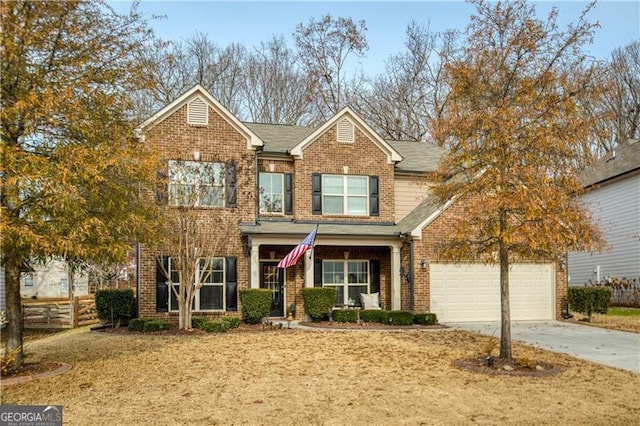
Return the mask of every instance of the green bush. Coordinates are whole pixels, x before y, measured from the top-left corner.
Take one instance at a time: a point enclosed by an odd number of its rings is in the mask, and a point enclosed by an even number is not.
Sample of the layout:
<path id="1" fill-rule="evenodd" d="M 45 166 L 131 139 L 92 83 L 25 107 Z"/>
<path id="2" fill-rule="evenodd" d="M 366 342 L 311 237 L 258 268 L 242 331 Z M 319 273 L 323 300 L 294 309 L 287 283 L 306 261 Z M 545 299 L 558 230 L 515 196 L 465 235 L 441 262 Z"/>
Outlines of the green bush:
<path id="1" fill-rule="evenodd" d="M 151 319 L 142 319 L 137 318 L 129 320 L 128 326 L 128 330 L 132 331 L 143 332 L 144 330 L 144 324 L 149 321 L 151 321 Z"/>
<path id="2" fill-rule="evenodd" d="M 432 325 L 437 323 L 437 317 L 435 313 L 420 313 L 414 315 L 414 322 L 415 324 L 426 325 Z"/>
<path id="3" fill-rule="evenodd" d="M 152 332 L 169 329 L 170 328 L 170 324 L 169 322 L 165 320 L 154 319 L 152 320 L 148 320 L 144 321 L 143 330 L 143 332 L 147 333 L 148 332 Z"/>
<path id="4" fill-rule="evenodd" d="M 414 322 L 414 314 L 409 311 L 388 311 L 386 315 L 386 319 L 385 323 L 389 325 L 399 325 L 397 326 L 412 325 Z"/>
<path id="5" fill-rule="evenodd" d="M 334 321 L 343 323 L 347 322 L 352 323 L 356 323 L 358 319 L 358 311 L 351 309 L 344 309 L 340 310 L 334 310 L 331 315 Z"/>
<path id="6" fill-rule="evenodd" d="M 103 322 L 116 324 L 114 323 L 126 322 L 133 317 L 134 301 L 133 290 L 129 289 L 106 289 L 97 291 L 95 296 L 96 310 L 98 318 Z"/>
<path id="7" fill-rule="evenodd" d="M 331 287 L 317 288 L 303 288 L 302 291 L 303 301 L 305 314 L 309 315 L 313 321 L 321 321 L 328 318 L 331 314 L 336 298 L 336 289 Z"/>
<path id="8" fill-rule="evenodd" d="M 192 316 L 192 321 L 191 319 L 192 324 L 192 328 L 201 329 L 202 329 L 202 325 L 206 322 L 209 321 L 209 318 L 202 316 Z"/>
<path id="9" fill-rule="evenodd" d="M 271 309 L 272 293 L 270 289 L 241 289 L 239 291 L 243 314 L 247 322 L 251 324 L 257 324 L 261 322 L 263 317 L 268 316 Z"/>
<path id="10" fill-rule="evenodd" d="M 610 305 L 611 297 L 611 289 L 606 287 L 570 287 L 568 291 L 568 302 L 570 310 L 572 310 L 587 315 L 587 320 L 591 322 L 592 312 L 606 314 Z"/>
<path id="11" fill-rule="evenodd" d="M 227 323 L 223 320 L 217 320 L 215 321 L 208 321 L 202 324 L 202 330 L 208 333 L 224 333 L 230 328 Z"/>
<path id="12" fill-rule="evenodd" d="M 239 327 L 241 322 L 239 318 L 234 316 L 232 317 L 224 317 L 222 320 L 224 323 L 227 329 L 237 328 Z"/>
<path id="13" fill-rule="evenodd" d="M 378 323 L 382 324 L 386 322 L 386 315 L 387 311 L 381 310 L 361 310 L 360 313 L 360 318 L 363 322 L 372 323 Z"/>

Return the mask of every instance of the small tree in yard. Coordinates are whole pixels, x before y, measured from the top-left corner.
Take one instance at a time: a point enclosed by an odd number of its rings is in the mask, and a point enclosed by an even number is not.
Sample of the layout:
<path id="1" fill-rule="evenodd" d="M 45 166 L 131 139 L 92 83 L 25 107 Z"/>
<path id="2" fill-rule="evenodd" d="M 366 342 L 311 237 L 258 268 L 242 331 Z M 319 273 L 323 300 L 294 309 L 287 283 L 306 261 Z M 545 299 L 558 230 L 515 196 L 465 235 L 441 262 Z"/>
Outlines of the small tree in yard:
<path id="1" fill-rule="evenodd" d="M 442 168 L 455 176 L 435 190 L 443 203 L 455 196 L 465 203 L 465 215 L 457 218 L 453 230 L 443 243 L 441 257 L 448 260 L 477 259 L 500 264 L 501 322 L 500 358 L 511 359 L 509 286 L 509 266 L 516 259 L 561 260 L 567 251 L 602 247 L 603 242 L 587 211 L 575 199 L 581 188 L 576 178 L 580 162 L 581 143 L 588 137 L 592 124 L 582 109 L 583 100 L 599 96 L 600 89 L 592 84 L 594 67 L 581 52 L 581 47 L 590 41 L 595 25 L 584 20 L 588 7 L 578 21 L 561 32 L 556 25 L 557 10 L 552 11 L 545 22 L 536 19 L 534 6 L 523 0 L 488 4 L 477 0 L 477 15 L 472 17 L 461 57 L 446 58 L 445 77 L 451 90 L 444 113 L 431 122 L 432 130 L 439 143 L 451 147 L 450 155 L 443 161 Z"/>
<path id="2" fill-rule="evenodd" d="M 195 162 L 178 160 L 169 162 L 169 174 L 164 186 L 169 191 L 164 194 L 164 202 L 163 238 L 157 259 L 158 266 L 167 280 L 170 290 L 178 305 L 180 329 L 190 329 L 195 298 L 204 285 L 212 279 L 219 279 L 222 275 L 224 258 L 220 257 L 229 235 L 229 230 L 234 228 L 233 213 L 224 207 L 231 199 L 235 200 L 236 195 L 234 187 L 222 188 L 224 176 L 236 175 L 238 165 L 234 162 L 225 164 L 218 162 Z M 164 261 L 164 254 L 169 255 L 170 264 Z M 218 208 L 200 208 L 205 206 Z"/>

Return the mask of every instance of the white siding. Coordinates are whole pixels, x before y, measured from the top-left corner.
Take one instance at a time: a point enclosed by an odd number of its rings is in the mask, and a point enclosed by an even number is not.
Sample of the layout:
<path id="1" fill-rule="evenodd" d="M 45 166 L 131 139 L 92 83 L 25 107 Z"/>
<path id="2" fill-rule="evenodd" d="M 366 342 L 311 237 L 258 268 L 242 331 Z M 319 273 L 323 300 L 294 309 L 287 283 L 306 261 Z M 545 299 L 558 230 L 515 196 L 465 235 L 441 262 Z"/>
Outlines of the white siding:
<path id="1" fill-rule="evenodd" d="M 33 265 L 34 272 L 30 274 L 23 274 L 21 277 L 21 297 L 26 298 L 36 297 L 40 299 L 45 298 L 54 298 L 67 297 L 68 294 L 66 262 L 59 260 L 52 260 L 43 265 Z M 74 295 L 78 296 L 88 294 L 88 275 L 76 272 L 74 279 L 75 283 Z M 32 275 L 32 286 L 25 286 L 27 275 Z"/>
<path id="2" fill-rule="evenodd" d="M 589 281 L 596 281 L 596 271 L 599 267 L 601 279 L 607 276 L 633 278 L 640 278 L 640 173 L 636 175 L 601 187 L 583 195 L 582 199 L 585 204 L 592 212 L 607 242 L 607 248 L 601 253 L 575 252 L 569 253 L 568 262 L 570 285 L 582 285 Z"/>
<path id="3" fill-rule="evenodd" d="M 398 222 L 418 205 L 429 193 L 434 184 L 425 180 L 414 177 L 396 176 L 394 180 L 395 188 L 395 220 Z"/>

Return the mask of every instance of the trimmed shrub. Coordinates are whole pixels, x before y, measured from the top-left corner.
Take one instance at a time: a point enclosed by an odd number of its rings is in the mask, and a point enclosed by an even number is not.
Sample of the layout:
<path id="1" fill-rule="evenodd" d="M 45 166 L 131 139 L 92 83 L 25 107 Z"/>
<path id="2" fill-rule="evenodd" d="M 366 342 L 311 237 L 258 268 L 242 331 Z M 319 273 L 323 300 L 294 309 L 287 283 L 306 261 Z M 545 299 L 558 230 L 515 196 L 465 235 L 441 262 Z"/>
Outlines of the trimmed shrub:
<path id="1" fill-rule="evenodd" d="M 148 332 L 152 332 L 169 329 L 170 328 L 170 324 L 168 321 L 164 320 L 152 319 L 154 320 L 146 320 L 144 323 L 143 328 L 143 332 L 147 333 Z"/>
<path id="2" fill-rule="evenodd" d="M 437 317 L 435 313 L 420 313 L 414 315 L 414 322 L 415 324 L 426 325 L 432 325 L 437 323 Z"/>
<path id="3" fill-rule="evenodd" d="M 334 321 L 343 323 L 347 322 L 352 323 L 356 323 L 358 319 L 358 311 L 351 309 L 344 309 L 340 310 L 334 310 L 331 315 Z"/>
<path id="4" fill-rule="evenodd" d="M 226 332 L 228 328 L 225 323 L 225 322 L 221 320 L 216 320 L 218 321 L 207 321 L 202 324 L 202 330 L 208 333 L 221 333 Z"/>
<path id="5" fill-rule="evenodd" d="M 372 323 L 378 323 L 382 324 L 386 322 L 386 311 L 382 310 L 360 310 L 360 318 L 363 322 Z"/>
<path id="6" fill-rule="evenodd" d="M 414 314 L 409 311 L 388 311 L 386 317 L 385 323 L 389 325 L 399 325 L 397 326 L 412 325 L 414 322 Z"/>
<path id="7" fill-rule="evenodd" d="M 232 317 L 225 317 L 221 320 L 224 322 L 227 329 L 237 328 L 240 326 L 241 322 L 240 318 L 234 316 Z"/>
<path id="8" fill-rule="evenodd" d="M 336 289 L 329 287 L 303 288 L 302 292 L 304 308 L 305 313 L 310 316 L 313 321 L 321 321 L 330 317 L 336 298 Z"/>
<path id="9" fill-rule="evenodd" d="M 134 304 L 133 289 L 105 289 L 96 291 L 95 299 L 97 316 L 103 322 L 116 324 L 114 323 L 126 322 L 133 317 Z"/>
<path id="10" fill-rule="evenodd" d="M 132 331 L 143 332 L 144 330 L 144 324 L 149 321 L 151 321 L 151 319 L 144 319 L 137 318 L 129 320 L 128 326 L 128 330 Z"/>
<path id="11" fill-rule="evenodd" d="M 587 320 L 591 322 L 592 312 L 606 314 L 610 304 L 611 296 L 611 289 L 604 287 L 570 287 L 568 290 L 568 302 L 570 310 L 572 310 L 587 315 Z"/>
<path id="12" fill-rule="evenodd" d="M 192 328 L 201 329 L 202 329 L 202 325 L 209 320 L 207 317 L 201 316 L 192 316 L 192 321 L 191 319 L 192 324 Z"/>
<path id="13" fill-rule="evenodd" d="M 246 321 L 251 324 L 257 324 L 261 322 L 263 317 L 268 316 L 271 309 L 272 293 L 270 289 L 240 289 L 239 293 L 242 307 L 242 311 Z"/>

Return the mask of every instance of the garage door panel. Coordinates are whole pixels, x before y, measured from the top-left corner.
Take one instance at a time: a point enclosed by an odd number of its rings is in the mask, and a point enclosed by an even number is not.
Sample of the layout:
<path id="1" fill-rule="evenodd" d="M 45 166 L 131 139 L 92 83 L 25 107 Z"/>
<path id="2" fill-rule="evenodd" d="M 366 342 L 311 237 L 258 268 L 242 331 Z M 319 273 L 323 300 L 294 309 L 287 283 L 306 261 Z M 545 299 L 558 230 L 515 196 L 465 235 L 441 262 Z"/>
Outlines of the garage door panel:
<path id="1" fill-rule="evenodd" d="M 431 287 L 431 311 L 436 313 L 441 322 L 470 321 L 500 321 L 499 267 L 480 264 L 464 264 L 460 265 L 432 263 L 430 267 Z M 546 320 L 553 319 L 554 281 L 554 269 L 552 264 L 514 264 L 510 270 L 510 294 L 511 314 L 512 320 Z"/>

